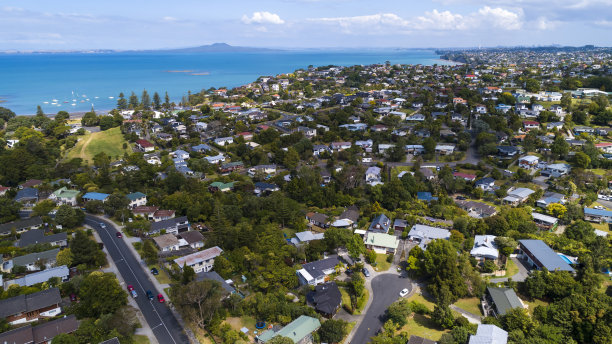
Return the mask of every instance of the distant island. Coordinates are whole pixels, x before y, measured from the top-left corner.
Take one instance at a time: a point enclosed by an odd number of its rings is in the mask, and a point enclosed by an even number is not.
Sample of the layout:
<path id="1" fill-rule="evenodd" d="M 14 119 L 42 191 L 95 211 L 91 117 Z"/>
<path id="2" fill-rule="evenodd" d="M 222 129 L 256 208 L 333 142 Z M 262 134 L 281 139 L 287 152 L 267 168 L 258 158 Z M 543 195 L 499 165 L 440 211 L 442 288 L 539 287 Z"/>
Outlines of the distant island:
<path id="1" fill-rule="evenodd" d="M 93 54 L 112 53 L 121 53 L 128 52 L 149 53 L 161 52 L 176 53 L 192 53 L 215 52 L 273 52 L 284 51 L 279 49 L 253 47 L 233 46 L 226 43 L 213 43 L 213 44 L 194 47 L 181 48 L 163 49 L 135 50 L 94 49 L 72 50 L 8 50 L 0 51 L 0 54 L 42 54 L 89 53 Z"/>

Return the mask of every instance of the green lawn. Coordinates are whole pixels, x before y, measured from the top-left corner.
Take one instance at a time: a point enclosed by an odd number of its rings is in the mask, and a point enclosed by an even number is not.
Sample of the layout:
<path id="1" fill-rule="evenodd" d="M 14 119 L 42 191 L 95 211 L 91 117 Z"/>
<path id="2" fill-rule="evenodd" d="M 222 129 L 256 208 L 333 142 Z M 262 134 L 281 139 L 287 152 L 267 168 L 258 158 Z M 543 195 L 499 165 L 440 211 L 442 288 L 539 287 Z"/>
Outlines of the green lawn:
<path id="1" fill-rule="evenodd" d="M 392 263 L 387 262 L 387 255 L 385 254 L 377 254 L 376 263 L 376 267 L 373 268 L 377 271 L 386 271 L 390 268 L 391 264 Z"/>
<path id="2" fill-rule="evenodd" d="M 129 144 L 127 149 L 123 149 L 123 144 L 128 142 L 124 139 L 119 126 L 105 131 L 84 135 L 75 146 L 67 152 L 66 159 L 79 158 L 83 159 L 86 163 L 91 164 L 94 156 L 102 152 L 103 152 L 110 156 L 111 160 L 115 160 L 123 156 L 125 152 L 131 153 L 131 148 Z"/>
<path id="3" fill-rule="evenodd" d="M 134 344 L 149 344 L 150 342 L 147 336 L 143 335 L 133 335 Z"/>
<path id="4" fill-rule="evenodd" d="M 391 173 L 392 176 L 397 176 L 400 172 L 405 171 L 411 171 L 412 167 L 413 166 L 396 166 L 392 168 Z"/>
<path id="5" fill-rule="evenodd" d="M 547 306 L 550 304 L 547 302 L 542 300 L 536 299 L 533 300 L 535 301 L 530 302 L 526 300 L 523 298 L 520 299 L 524 300 L 522 301 L 528 305 L 528 312 L 531 314 L 533 314 L 534 309 L 538 306 Z"/>
<path id="6" fill-rule="evenodd" d="M 592 228 L 598 229 L 604 231 L 608 233 L 610 233 L 609 227 L 607 223 L 592 223 L 590 224 L 594 227 Z"/>
<path id="7" fill-rule="evenodd" d="M 419 303 L 423 304 L 431 311 L 433 311 L 434 307 L 434 303 L 426 298 L 420 294 L 415 293 L 410 297 L 406 299 L 410 302 L 415 301 Z"/>
<path id="8" fill-rule="evenodd" d="M 480 306 L 480 299 L 476 298 L 477 297 L 474 297 L 470 298 L 464 298 L 457 301 L 454 305 L 464 310 L 476 315 L 482 315 L 482 312 Z"/>
<path id="9" fill-rule="evenodd" d="M 398 330 L 398 334 L 402 332 L 406 332 L 410 335 L 418 336 L 435 341 L 439 340 L 443 334 L 449 332 L 449 330 L 440 330 L 429 316 L 418 314 L 414 314 L 409 317 L 407 324 L 405 326 Z"/>
<path id="10" fill-rule="evenodd" d="M 149 270 L 153 268 L 153 267 L 157 268 L 158 272 L 159 272 L 158 275 L 154 276 L 158 281 L 161 284 L 169 284 L 172 282 L 169 276 L 166 271 L 162 269 L 157 265 L 151 265 L 147 267 Z"/>
<path id="11" fill-rule="evenodd" d="M 607 174 L 608 170 L 600 169 L 587 169 L 586 171 L 592 172 L 597 175 L 603 176 Z"/>

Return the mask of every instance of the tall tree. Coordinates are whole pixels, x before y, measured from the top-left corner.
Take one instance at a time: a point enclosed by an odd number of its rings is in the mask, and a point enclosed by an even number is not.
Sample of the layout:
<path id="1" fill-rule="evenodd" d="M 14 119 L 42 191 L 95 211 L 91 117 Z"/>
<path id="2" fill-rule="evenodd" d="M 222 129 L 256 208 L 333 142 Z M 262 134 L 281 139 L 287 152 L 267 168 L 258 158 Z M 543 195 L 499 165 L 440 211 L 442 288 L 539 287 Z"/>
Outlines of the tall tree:
<path id="1" fill-rule="evenodd" d="M 81 317 L 90 317 L 97 318 L 104 314 L 112 314 L 122 306 L 127 305 L 127 297 L 126 293 L 120 286 L 116 276 L 112 273 L 105 273 L 98 271 L 94 271 L 84 278 L 79 287 L 79 293 L 80 301 L 77 308 L 77 314 Z"/>
<path id="2" fill-rule="evenodd" d="M 170 107 L 170 99 L 167 91 L 165 92 L 164 103 L 164 108 L 169 109 Z"/>
<path id="3" fill-rule="evenodd" d="M 45 116 L 45 115 L 40 105 L 37 105 L 36 117 L 37 116 Z"/>
<path id="4" fill-rule="evenodd" d="M 212 318 L 217 311 L 221 306 L 221 298 L 223 291 L 219 282 L 212 280 L 205 280 L 203 281 L 193 281 L 185 285 L 177 285 L 173 286 L 170 292 L 173 303 L 184 319 L 189 319 L 195 322 L 198 327 L 203 328 Z"/>
<path id="5" fill-rule="evenodd" d="M 129 98 L 129 107 L 133 109 L 137 107 L 138 107 L 139 103 L 138 97 L 132 90 L 132 92 Z"/>
<path id="6" fill-rule="evenodd" d="M 141 104 L 145 109 L 149 109 L 151 104 L 151 100 L 149 95 L 146 89 L 144 89 L 141 96 Z"/>
<path id="7" fill-rule="evenodd" d="M 125 110 L 128 108 L 128 104 L 123 92 L 121 92 L 117 101 L 117 109 L 121 110 Z"/>
<path id="8" fill-rule="evenodd" d="M 153 96 L 153 106 L 155 110 L 159 110 L 161 107 L 161 99 L 158 93 L 159 92 L 155 92 Z"/>

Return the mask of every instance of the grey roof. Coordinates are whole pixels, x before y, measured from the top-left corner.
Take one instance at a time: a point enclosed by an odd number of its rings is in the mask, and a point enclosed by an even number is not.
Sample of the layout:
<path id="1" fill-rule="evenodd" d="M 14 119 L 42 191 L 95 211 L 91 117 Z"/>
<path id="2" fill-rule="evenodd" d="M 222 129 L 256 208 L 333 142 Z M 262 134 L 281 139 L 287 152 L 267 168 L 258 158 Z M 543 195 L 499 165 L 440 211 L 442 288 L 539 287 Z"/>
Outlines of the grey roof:
<path id="1" fill-rule="evenodd" d="M 49 279 L 54 277 L 65 278 L 69 277 L 69 268 L 65 265 L 60 266 L 44 270 L 39 272 L 33 273 L 17 279 L 6 281 L 4 283 L 5 290 L 9 286 L 13 284 L 24 286 L 32 286 L 32 285 L 48 281 Z"/>
<path id="2" fill-rule="evenodd" d="M 224 280 L 218 273 L 214 271 L 209 271 L 211 272 L 201 272 L 196 274 L 196 279 L 197 281 L 208 280 L 214 280 L 219 282 L 223 288 L 223 289 L 229 293 L 234 293 L 235 289 Z"/>
<path id="3" fill-rule="evenodd" d="M 550 271 L 560 270 L 573 272 L 575 270 L 560 257 L 545 243 L 542 240 L 526 239 L 524 240 L 519 240 L 519 244 L 533 256 L 538 261 L 534 262 L 541 268 L 545 268 Z"/>
<path id="4" fill-rule="evenodd" d="M 387 233 L 389 229 L 390 224 L 390 219 L 384 214 L 380 214 L 374 218 L 368 229 L 370 231 L 380 232 Z M 379 226 L 381 228 L 376 228 Z"/>
<path id="5" fill-rule="evenodd" d="M 334 269 L 340 262 L 339 258 L 336 256 L 329 258 L 308 263 L 302 265 L 302 268 L 308 272 L 315 279 L 319 277 L 325 276 L 324 270 Z"/>
<path id="6" fill-rule="evenodd" d="M 494 325 L 488 324 L 479 324 L 478 326 L 476 335 L 470 336 L 469 344 L 507 344 L 508 333 L 502 329 Z"/>
<path id="7" fill-rule="evenodd" d="M 185 232 L 179 234 L 179 236 L 190 244 L 198 242 L 205 240 L 204 239 L 203 235 L 198 231 L 197 230 L 194 230 Z"/>
<path id="8" fill-rule="evenodd" d="M 308 213 L 307 215 L 309 218 L 310 219 L 318 223 L 322 224 L 326 224 L 328 221 L 328 216 L 324 214 L 314 212 L 312 213 Z"/>
<path id="9" fill-rule="evenodd" d="M 435 344 L 436 342 L 429 339 L 424 338 L 419 336 L 411 335 L 407 343 L 408 344 Z"/>
<path id="10" fill-rule="evenodd" d="M 324 234 L 322 233 L 314 233 L 310 231 L 302 231 L 304 232 L 299 232 L 295 234 L 299 242 L 307 242 L 315 240 L 320 240 L 324 239 Z"/>
<path id="11" fill-rule="evenodd" d="M 355 206 L 350 206 L 337 218 L 342 219 L 348 219 L 354 222 L 357 222 L 359 217 L 359 211 L 357 207 Z"/>
<path id="12" fill-rule="evenodd" d="M 31 199 L 37 199 L 38 197 L 38 190 L 33 188 L 23 188 L 25 189 L 19 189 L 14 199 L 17 201 Z"/>
<path id="13" fill-rule="evenodd" d="M 13 258 L 13 266 L 25 266 L 29 264 L 32 264 L 38 261 L 42 261 L 46 262 L 55 261 L 58 253 L 61 249 L 58 248 L 42 252 L 33 253 Z"/>
<path id="14" fill-rule="evenodd" d="M 47 307 L 61 303 L 61 298 L 58 287 L 45 290 L 27 295 L 19 295 L 8 299 L 0 300 L 0 318 L 4 318 L 13 315 L 22 314 L 20 313 L 35 311 Z"/>
<path id="15" fill-rule="evenodd" d="M 168 219 L 157 222 L 155 222 L 151 223 L 151 226 L 150 231 L 153 232 L 158 232 L 169 228 L 173 228 L 179 223 L 188 221 L 186 215 L 181 217 Z"/>
<path id="16" fill-rule="evenodd" d="M 71 315 L 55 320 L 44 323 L 34 327 L 32 329 L 34 339 L 34 343 L 42 343 L 50 340 L 56 336 L 62 333 L 69 333 L 73 332 L 77 330 L 79 325 L 75 315 Z"/>
<path id="17" fill-rule="evenodd" d="M 0 235 L 5 235 L 10 234 L 12 228 L 19 230 L 23 229 L 42 225 L 42 221 L 41 217 L 38 216 L 7 223 L 0 224 Z"/>
<path id="18" fill-rule="evenodd" d="M 489 294 L 494 304 L 498 314 L 504 315 L 510 310 L 514 308 L 522 308 L 523 306 L 520 300 L 515 292 L 512 288 L 501 288 L 487 287 L 487 291 Z"/>
<path id="19" fill-rule="evenodd" d="M 330 282 L 322 284 L 316 286 L 314 291 L 310 292 L 307 296 L 309 301 L 314 305 L 316 310 L 324 314 L 334 314 L 339 307 L 342 300 L 342 296 L 338 287 L 335 282 Z"/>
<path id="20" fill-rule="evenodd" d="M 24 247 L 35 244 L 42 243 L 49 243 L 64 240 L 62 241 L 67 241 L 67 235 L 65 232 L 54 234 L 48 235 L 44 235 L 44 231 L 41 229 L 32 229 L 22 234 L 18 242 L 18 247 Z"/>

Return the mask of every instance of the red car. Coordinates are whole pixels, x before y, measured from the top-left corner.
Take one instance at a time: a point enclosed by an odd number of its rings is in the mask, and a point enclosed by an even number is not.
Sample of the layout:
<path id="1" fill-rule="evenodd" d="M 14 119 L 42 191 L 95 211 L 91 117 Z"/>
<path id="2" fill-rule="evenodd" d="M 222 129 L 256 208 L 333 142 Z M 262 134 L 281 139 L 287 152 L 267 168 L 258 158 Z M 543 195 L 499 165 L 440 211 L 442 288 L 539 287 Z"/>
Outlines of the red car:
<path id="1" fill-rule="evenodd" d="M 122 238 L 122 233 L 118 232 L 116 232 L 116 237 L 118 238 Z"/>
<path id="2" fill-rule="evenodd" d="M 130 291 L 134 290 L 134 287 L 131 285 L 127 285 L 127 286 L 128 291 L 132 292 Z"/>
<path id="3" fill-rule="evenodd" d="M 158 294 L 157 297 L 157 298 L 160 303 L 164 303 L 165 301 L 165 300 L 162 294 Z"/>

